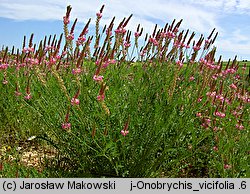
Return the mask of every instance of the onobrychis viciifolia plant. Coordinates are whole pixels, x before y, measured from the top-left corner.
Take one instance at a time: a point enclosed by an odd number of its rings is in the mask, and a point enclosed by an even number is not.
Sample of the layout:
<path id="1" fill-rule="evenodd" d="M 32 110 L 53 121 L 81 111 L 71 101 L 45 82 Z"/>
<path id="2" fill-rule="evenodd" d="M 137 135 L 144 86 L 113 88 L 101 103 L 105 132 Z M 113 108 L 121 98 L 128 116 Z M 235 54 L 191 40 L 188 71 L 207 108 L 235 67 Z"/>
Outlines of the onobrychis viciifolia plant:
<path id="1" fill-rule="evenodd" d="M 152 33 L 148 32 L 139 23 L 134 32 L 128 29 L 128 24 L 132 19 L 132 14 L 116 24 L 115 16 L 106 26 L 100 25 L 104 8 L 104 4 L 96 14 L 94 35 L 90 34 L 93 27 L 89 18 L 77 37 L 76 34 L 77 18 L 71 23 L 71 6 L 67 7 L 63 22 L 64 33 L 59 36 L 46 36 L 37 45 L 33 43 L 33 33 L 27 43 L 25 35 L 22 50 L 5 48 L 0 51 L 0 78 L 2 83 L 0 87 L 2 96 L 13 95 L 13 99 L 0 97 L 4 103 L 0 108 L 0 112 L 6 111 L 8 102 L 16 108 L 7 110 L 14 114 L 10 118 L 2 113 L 4 118 L 13 119 L 12 123 L 20 128 L 24 125 L 23 110 L 31 117 L 26 127 L 29 131 L 36 123 L 40 130 L 49 129 L 46 133 L 58 146 L 61 142 L 61 149 L 86 171 L 99 174 L 99 169 L 115 169 L 115 176 L 131 176 L 136 174 L 135 169 L 140 171 L 136 175 L 152 175 L 157 170 L 162 170 L 164 164 L 166 173 L 170 168 L 169 164 L 176 160 L 177 167 L 183 170 L 183 165 L 190 166 L 187 158 L 191 158 L 195 155 L 177 155 L 184 149 L 184 153 L 197 152 L 192 149 L 211 149 L 212 153 L 208 158 L 211 163 L 221 162 L 218 171 L 224 173 L 235 169 L 237 165 L 233 163 L 233 155 L 240 141 L 250 126 L 249 109 L 250 100 L 249 75 L 247 64 L 242 65 L 235 59 L 226 63 L 222 61 L 222 55 L 217 61 L 215 57 L 216 49 L 213 45 L 218 35 L 214 28 L 208 36 L 201 35 L 196 38 L 195 33 L 181 28 L 182 20 L 168 23 L 163 28 L 156 24 Z M 138 160 L 148 167 L 145 171 L 137 164 Z M 177 171 L 174 165 L 171 172 Z M 92 164 L 88 168 L 83 165 Z M 180 151 L 175 147 L 181 147 Z M 201 136 L 200 131 L 204 132 Z"/>

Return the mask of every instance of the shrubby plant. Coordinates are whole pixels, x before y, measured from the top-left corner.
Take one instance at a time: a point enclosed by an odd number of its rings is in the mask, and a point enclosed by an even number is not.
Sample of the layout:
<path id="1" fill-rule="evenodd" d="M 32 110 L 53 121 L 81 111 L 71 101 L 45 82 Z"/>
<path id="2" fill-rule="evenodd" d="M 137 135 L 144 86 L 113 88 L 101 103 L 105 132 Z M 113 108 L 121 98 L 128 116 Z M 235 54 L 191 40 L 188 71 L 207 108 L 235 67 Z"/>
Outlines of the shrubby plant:
<path id="1" fill-rule="evenodd" d="M 78 20 L 76 18 L 71 26 L 71 7 L 67 6 L 66 14 L 63 18 L 64 32 L 60 37 L 54 36 L 45 37 L 39 44 L 33 44 L 33 33 L 27 43 L 25 36 L 22 50 L 3 48 L 0 54 L 0 78 L 3 82 L 0 86 L 0 116 L 1 130 L 7 132 L 7 139 L 12 134 L 17 142 L 32 136 L 41 144 L 47 143 L 57 149 L 58 155 L 55 161 L 47 167 L 51 169 L 51 176 L 64 177 L 249 177 L 249 152 L 248 133 L 250 121 L 249 116 L 249 68 L 246 63 L 242 65 L 235 59 L 224 64 L 221 56 L 216 62 L 215 57 L 216 48 L 212 46 L 218 34 L 213 30 L 208 37 L 201 36 L 195 39 L 195 33 L 180 28 L 182 21 L 175 21 L 160 28 L 156 25 L 152 34 L 148 34 L 143 38 L 143 28 L 139 24 L 135 33 L 126 28 L 132 16 L 125 18 L 115 27 L 114 19 L 102 28 L 99 23 L 102 18 L 104 5 L 96 15 L 96 33 L 92 37 L 88 31 L 91 19 L 86 24 L 77 38 L 74 30 Z M 143 45 L 138 44 L 143 41 Z"/>

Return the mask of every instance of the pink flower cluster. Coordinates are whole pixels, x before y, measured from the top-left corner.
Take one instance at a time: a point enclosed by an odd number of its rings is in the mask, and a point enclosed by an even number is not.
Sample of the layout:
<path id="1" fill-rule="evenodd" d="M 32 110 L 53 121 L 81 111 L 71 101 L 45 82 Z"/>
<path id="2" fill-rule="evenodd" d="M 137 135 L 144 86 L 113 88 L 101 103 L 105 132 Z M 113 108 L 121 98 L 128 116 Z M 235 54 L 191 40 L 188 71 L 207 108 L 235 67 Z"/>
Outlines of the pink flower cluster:
<path id="1" fill-rule="evenodd" d="M 225 113 L 217 111 L 216 112 L 215 110 L 214 115 L 221 118 L 223 118 L 227 115 Z"/>
<path id="2" fill-rule="evenodd" d="M 144 49 L 143 49 L 140 54 L 141 57 L 145 56 L 145 55 L 147 51 Z"/>
<path id="3" fill-rule="evenodd" d="M 93 76 L 93 80 L 98 82 L 99 81 L 103 81 L 103 76 L 95 75 Z"/>
<path id="4" fill-rule="evenodd" d="M 97 98 L 98 101 L 104 101 L 105 97 L 105 94 L 100 94 L 102 95 L 98 95 Z"/>
<path id="5" fill-rule="evenodd" d="M 71 33 L 67 35 L 66 39 L 70 41 L 74 39 L 74 33 Z"/>
<path id="6" fill-rule="evenodd" d="M 20 70 L 18 69 L 22 68 L 26 66 L 26 63 L 17 63 L 16 70 Z"/>
<path id="7" fill-rule="evenodd" d="M 130 43 L 126 41 L 124 44 L 125 47 L 127 48 L 131 46 L 131 44 Z"/>
<path id="8" fill-rule="evenodd" d="M 117 34 L 124 34 L 122 35 L 126 34 L 126 29 L 122 27 L 121 27 L 115 30 L 116 35 Z"/>
<path id="9" fill-rule="evenodd" d="M 45 51 L 50 51 L 51 50 L 52 51 L 56 49 L 54 46 L 51 46 L 49 45 L 45 47 Z"/>
<path id="10" fill-rule="evenodd" d="M 27 100 L 30 100 L 32 97 L 30 93 L 27 93 L 25 97 L 23 97 Z"/>
<path id="11" fill-rule="evenodd" d="M 237 74 L 238 75 L 235 75 L 234 79 L 236 80 L 240 80 L 241 78 L 241 76 Z"/>
<path id="12" fill-rule="evenodd" d="M 197 100 L 197 102 L 201 102 L 203 98 L 201 97 L 200 96 Z"/>
<path id="13" fill-rule="evenodd" d="M 194 76 L 190 76 L 189 81 L 192 81 L 196 78 Z"/>
<path id="14" fill-rule="evenodd" d="M 5 78 L 2 82 L 4 85 L 8 84 L 8 82 Z"/>
<path id="15" fill-rule="evenodd" d="M 111 35 L 112 37 L 112 32 L 109 27 L 106 31 L 106 35 L 110 37 Z"/>
<path id="16" fill-rule="evenodd" d="M 229 74 L 235 74 L 236 73 L 236 69 L 234 68 L 229 68 L 225 70 L 222 70 L 220 74 L 221 77 L 225 77 Z M 236 77 L 236 79 L 240 79 L 240 77 Z"/>
<path id="17" fill-rule="evenodd" d="M 121 130 L 121 134 L 125 137 L 127 134 L 128 136 L 129 131 L 127 130 Z"/>
<path id="18" fill-rule="evenodd" d="M 201 58 L 200 61 L 201 64 L 205 65 L 206 68 L 207 66 L 207 68 L 212 70 L 214 69 L 218 69 L 221 67 L 219 65 L 215 65 L 213 61 L 204 59 L 205 58 Z"/>
<path id="19" fill-rule="evenodd" d="M 139 37 L 140 35 L 140 33 L 139 32 L 135 32 L 134 35 L 135 37 Z"/>
<path id="20" fill-rule="evenodd" d="M 72 70 L 72 74 L 75 75 L 80 74 L 82 72 L 81 68 L 77 68 Z"/>
<path id="21" fill-rule="evenodd" d="M 214 145 L 213 150 L 217 152 L 218 151 L 218 147 L 216 145 L 215 147 Z"/>
<path id="22" fill-rule="evenodd" d="M 181 47 L 181 43 L 177 40 L 175 40 L 173 44 L 174 47 L 179 48 Z"/>
<path id="23" fill-rule="evenodd" d="M 174 37 L 176 36 L 175 33 L 168 31 L 166 34 L 166 36 L 170 39 L 176 38 Z"/>
<path id="24" fill-rule="evenodd" d="M 184 67 L 183 66 L 183 63 L 182 62 L 178 60 L 176 63 L 179 67 L 180 68 Z"/>
<path id="25" fill-rule="evenodd" d="M 72 98 L 71 100 L 71 104 L 72 106 L 77 105 L 81 104 L 80 103 L 80 100 L 76 98 Z"/>
<path id="26" fill-rule="evenodd" d="M 62 126 L 63 129 L 70 129 L 71 127 L 71 123 L 63 123 Z"/>
<path id="27" fill-rule="evenodd" d="M 199 112 L 197 113 L 196 114 L 197 117 L 202 117 L 202 113 Z"/>
<path id="28" fill-rule="evenodd" d="M 226 170 L 231 168 L 231 165 L 227 164 L 225 164 L 224 166 L 224 170 L 225 168 Z"/>
<path id="29" fill-rule="evenodd" d="M 202 127 L 207 128 L 209 127 L 211 123 L 211 119 L 209 118 L 203 118 L 203 123 L 201 125 Z"/>
<path id="30" fill-rule="evenodd" d="M 21 96 L 23 94 L 17 90 L 15 92 L 15 96 Z"/>
<path id="31" fill-rule="evenodd" d="M 102 18 L 102 14 L 99 12 L 97 13 L 96 14 L 97 18 L 100 19 Z"/>
<path id="32" fill-rule="evenodd" d="M 185 44 L 185 43 L 182 42 L 182 43 L 177 40 L 176 40 L 173 45 L 174 47 L 179 48 L 186 48 L 186 49 L 190 48 L 190 46 Z"/>
<path id="33" fill-rule="evenodd" d="M 116 60 L 114 59 L 109 59 L 105 61 L 102 66 L 103 68 L 107 68 L 110 64 L 115 64 L 116 62 Z"/>
<path id="34" fill-rule="evenodd" d="M 236 90 L 237 88 L 237 87 L 233 82 L 230 86 L 231 89 Z"/>
<path id="35" fill-rule="evenodd" d="M 33 58 L 27 58 L 25 59 L 26 63 L 28 63 L 32 65 L 36 65 L 40 62 L 39 61 L 36 57 L 35 59 Z"/>
<path id="36" fill-rule="evenodd" d="M 158 42 L 156 39 L 151 37 L 150 39 L 149 37 L 149 41 L 151 44 L 152 42 L 154 46 L 158 46 L 159 43 Z"/>
<path id="37" fill-rule="evenodd" d="M 48 64 L 51 65 L 52 65 L 56 64 L 57 60 L 57 58 L 53 57 L 52 56 L 49 60 Z"/>
<path id="38" fill-rule="evenodd" d="M 1 65 L 0 63 L 0 70 L 6 70 L 9 66 L 10 65 L 6 63 L 2 63 Z"/>
<path id="39" fill-rule="evenodd" d="M 82 45 L 86 40 L 87 39 L 83 36 L 78 37 L 78 40 L 76 42 L 77 46 Z"/>
<path id="40" fill-rule="evenodd" d="M 63 23 L 66 25 L 70 23 L 69 17 L 64 16 L 63 19 Z"/>
<path id="41" fill-rule="evenodd" d="M 219 94 L 215 96 L 216 99 L 222 102 L 224 102 L 225 99 L 223 95 L 221 94 Z"/>
<path id="42" fill-rule="evenodd" d="M 236 128 L 240 130 L 243 130 L 244 128 L 244 126 L 243 125 L 238 123 L 237 125 L 236 123 Z"/>
<path id="43" fill-rule="evenodd" d="M 23 48 L 23 52 L 25 53 L 30 52 L 34 52 L 34 48 L 33 47 L 29 47 L 27 48 Z"/>
<path id="44" fill-rule="evenodd" d="M 196 53 L 197 52 L 202 48 L 200 46 L 196 45 L 194 47 L 193 45 L 193 49 Z"/>
<path id="45" fill-rule="evenodd" d="M 207 92 L 206 94 L 207 96 L 212 98 L 216 96 L 216 91 L 212 91 L 214 92 Z"/>

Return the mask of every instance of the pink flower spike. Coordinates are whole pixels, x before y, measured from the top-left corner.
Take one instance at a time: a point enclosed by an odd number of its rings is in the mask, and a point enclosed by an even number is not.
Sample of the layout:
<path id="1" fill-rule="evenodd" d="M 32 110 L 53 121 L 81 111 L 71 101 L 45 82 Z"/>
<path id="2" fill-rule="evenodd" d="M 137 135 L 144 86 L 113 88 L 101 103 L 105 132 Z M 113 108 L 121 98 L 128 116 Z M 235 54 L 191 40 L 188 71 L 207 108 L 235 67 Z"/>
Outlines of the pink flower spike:
<path id="1" fill-rule="evenodd" d="M 167 33 L 167 37 L 171 39 L 175 38 L 175 34 L 172 32 L 168 31 Z"/>
<path id="2" fill-rule="evenodd" d="M 120 32 L 120 29 L 116 29 L 115 32 L 117 34 L 121 33 Z"/>
<path id="3" fill-rule="evenodd" d="M 64 51 L 62 52 L 62 56 L 64 56 L 68 53 L 65 51 Z"/>
<path id="4" fill-rule="evenodd" d="M 244 128 L 245 127 L 241 124 L 236 124 L 236 128 L 240 130 L 243 130 Z"/>
<path id="5" fill-rule="evenodd" d="M 211 77 L 215 80 L 217 80 L 218 76 L 219 75 L 215 74 Z"/>
<path id="6" fill-rule="evenodd" d="M 62 129 L 70 129 L 71 128 L 71 124 L 69 123 L 63 123 L 62 125 Z"/>
<path id="7" fill-rule="evenodd" d="M 80 38 L 79 36 L 76 42 L 76 43 L 78 46 L 82 44 L 86 41 L 86 38 L 84 36 L 80 36 Z"/>
<path id="8" fill-rule="evenodd" d="M 7 83 L 9 82 L 5 79 L 1 82 L 5 85 L 9 84 Z"/>
<path id="9" fill-rule="evenodd" d="M 213 150 L 217 152 L 218 151 L 218 147 L 216 145 L 215 147 L 214 145 Z"/>
<path id="10" fill-rule="evenodd" d="M 98 60 L 94 63 L 98 66 L 99 66 L 100 62 L 100 60 Z"/>
<path id="11" fill-rule="evenodd" d="M 68 34 L 66 38 L 68 40 L 73 40 L 74 38 L 74 34 L 72 33 L 70 34 Z"/>
<path id="12" fill-rule="evenodd" d="M 196 114 L 197 117 L 201 117 L 203 115 L 199 112 L 197 113 Z"/>
<path id="13" fill-rule="evenodd" d="M 96 14 L 97 18 L 100 19 L 102 18 L 102 14 L 99 12 L 97 13 Z"/>
<path id="14" fill-rule="evenodd" d="M 237 87 L 233 82 L 230 86 L 230 88 L 236 90 L 237 88 Z"/>
<path id="15" fill-rule="evenodd" d="M 127 30 L 125 28 L 121 28 L 121 32 L 122 34 L 126 34 Z"/>
<path id="16" fill-rule="evenodd" d="M 166 38 L 167 34 L 163 32 L 161 32 L 160 36 L 161 34 L 161 38 Z"/>
<path id="17" fill-rule="evenodd" d="M 64 16 L 63 19 L 63 23 L 66 25 L 70 23 L 68 22 L 70 22 L 68 17 Z"/>
<path id="18" fill-rule="evenodd" d="M 215 132 L 219 130 L 219 128 L 215 126 L 213 129 L 214 133 Z"/>
<path id="19" fill-rule="evenodd" d="M 98 101 L 104 101 L 105 97 L 105 95 L 103 93 L 102 95 L 98 95 L 97 98 Z"/>
<path id="20" fill-rule="evenodd" d="M 71 104 L 72 106 L 77 105 L 79 105 L 80 101 L 80 100 L 76 98 L 72 98 L 71 100 Z"/>
<path id="21" fill-rule="evenodd" d="M 127 130 L 121 130 L 121 134 L 125 137 L 127 134 L 128 136 L 129 131 Z"/>
<path id="22" fill-rule="evenodd" d="M 75 68 L 77 69 L 73 69 L 72 72 L 73 75 L 80 74 L 81 73 L 81 69 L 79 68 Z"/>
<path id="23" fill-rule="evenodd" d="M 6 70 L 8 68 L 9 64 L 5 63 L 1 63 L 3 64 L 0 64 L 0 70 L 3 69 L 1 70 Z"/>
<path id="24" fill-rule="evenodd" d="M 93 80 L 98 81 L 103 81 L 103 76 L 99 76 L 95 75 L 93 76 Z"/>
<path id="25" fill-rule="evenodd" d="M 179 48 L 180 48 L 181 44 L 177 41 L 174 42 L 174 47 Z"/>
<path id="26" fill-rule="evenodd" d="M 237 75 L 234 77 L 236 80 L 240 80 L 241 78 L 241 76 L 240 75 Z"/>
<path id="27" fill-rule="evenodd" d="M 19 96 L 23 94 L 22 93 L 18 91 L 15 91 L 15 96 Z"/>
<path id="28" fill-rule="evenodd" d="M 130 47 L 132 45 L 128 42 L 125 42 L 124 45 L 126 48 Z"/>
<path id="29" fill-rule="evenodd" d="M 221 112 L 220 115 L 221 118 L 223 118 L 227 115 L 225 113 Z"/>
<path id="30" fill-rule="evenodd" d="M 26 49 L 30 52 L 34 52 L 34 48 L 30 47 L 29 47 Z"/>
<path id="31" fill-rule="evenodd" d="M 149 39 L 150 44 L 151 43 L 153 43 L 155 39 L 151 37 Z"/>
<path id="32" fill-rule="evenodd" d="M 206 123 L 203 123 L 200 125 L 206 129 L 209 127 Z"/>
<path id="33" fill-rule="evenodd" d="M 154 46 L 158 46 L 159 43 L 158 42 L 155 38 L 153 42 Z"/>
<path id="34" fill-rule="evenodd" d="M 106 35 L 108 36 L 112 36 L 112 31 L 110 31 L 109 27 L 106 31 Z"/>
<path id="35" fill-rule="evenodd" d="M 197 100 L 197 102 L 201 102 L 202 101 L 202 97 L 199 97 Z"/>
<path id="36" fill-rule="evenodd" d="M 210 95 L 210 97 L 215 97 L 216 96 L 216 92 L 214 90 Z"/>
<path id="37" fill-rule="evenodd" d="M 189 79 L 189 81 L 193 81 L 195 79 L 194 76 L 191 76 Z"/>
<path id="38" fill-rule="evenodd" d="M 221 117 L 219 118 L 223 118 L 227 115 L 225 113 L 216 111 L 214 114 L 216 116 Z"/>
<path id="39" fill-rule="evenodd" d="M 26 100 L 30 100 L 32 97 L 30 93 L 28 94 L 24 97 Z"/>
<path id="40" fill-rule="evenodd" d="M 134 35 L 135 37 L 139 37 L 141 35 L 137 32 L 135 32 Z"/>
<path id="41" fill-rule="evenodd" d="M 195 52 L 200 50 L 200 46 L 194 46 L 193 49 Z"/>
<path id="42" fill-rule="evenodd" d="M 210 42 L 209 38 L 208 40 L 207 38 L 205 41 L 205 44 L 209 44 Z"/>
<path id="43" fill-rule="evenodd" d="M 231 167 L 231 165 L 227 164 L 225 164 L 224 167 L 224 169 L 230 169 Z"/>
<path id="44" fill-rule="evenodd" d="M 183 67 L 183 63 L 181 61 L 177 61 L 176 63 L 181 69 Z"/>
<path id="45" fill-rule="evenodd" d="M 110 64 L 109 61 L 105 61 L 107 62 L 104 62 L 102 68 L 107 68 L 109 65 Z"/>
<path id="46" fill-rule="evenodd" d="M 112 59 L 110 60 L 109 61 L 110 64 L 115 64 L 116 62 L 116 60 L 114 59 Z"/>
<path id="47" fill-rule="evenodd" d="M 205 119 L 206 124 L 210 124 L 211 123 L 211 119 L 207 118 L 209 119 Z"/>

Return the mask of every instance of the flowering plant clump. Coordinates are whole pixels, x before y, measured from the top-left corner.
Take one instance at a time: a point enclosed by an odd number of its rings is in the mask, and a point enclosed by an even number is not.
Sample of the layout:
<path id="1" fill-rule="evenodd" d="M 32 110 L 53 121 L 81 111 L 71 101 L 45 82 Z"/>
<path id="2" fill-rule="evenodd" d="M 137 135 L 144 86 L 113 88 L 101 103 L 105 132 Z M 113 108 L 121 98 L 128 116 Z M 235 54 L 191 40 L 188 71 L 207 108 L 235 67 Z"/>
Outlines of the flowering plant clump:
<path id="1" fill-rule="evenodd" d="M 104 4 L 96 14 L 95 27 L 95 34 L 91 34 L 91 18 L 87 22 L 78 35 L 75 30 L 78 19 L 72 21 L 71 16 L 72 7 L 68 6 L 63 20 L 64 32 L 59 36 L 47 36 L 37 44 L 33 42 L 33 33 L 27 42 L 25 35 L 22 49 L 3 47 L 0 51 L 0 132 L 4 141 L 12 138 L 21 143 L 29 137 L 36 136 L 33 140 L 39 145 L 51 146 L 57 150 L 58 157 L 51 162 L 52 166 L 44 164 L 43 168 L 53 171 L 45 175 L 64 177 L 181 177 L 246 177 L 248 170 L 250 112 L 249 63 L 237 61 L 236 57 L 226 62 L 222 61 L 222 56 L 216 59 L 216 49 L 213 45 L 218 35 L 214 29 L 210 34 L 197 36 L 189 31 L 181 28 L 182 20 L 168 23 L 163 27 L 156 25 L 152 33 L 148 33 L 139 23 L 135 32 L 128 28 L 128 23 L 133 19 L 132 14 L 116 24 L 115 16 L 105 27 L 100 24 L 104 14 Z M 1 163 L 0 174 L 4 165 Z"/>

